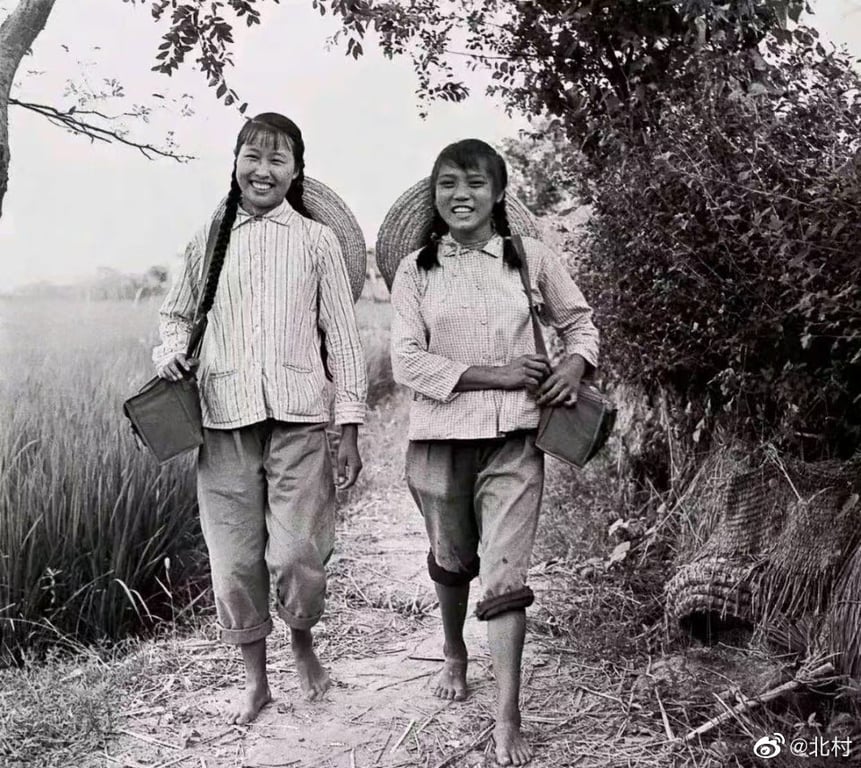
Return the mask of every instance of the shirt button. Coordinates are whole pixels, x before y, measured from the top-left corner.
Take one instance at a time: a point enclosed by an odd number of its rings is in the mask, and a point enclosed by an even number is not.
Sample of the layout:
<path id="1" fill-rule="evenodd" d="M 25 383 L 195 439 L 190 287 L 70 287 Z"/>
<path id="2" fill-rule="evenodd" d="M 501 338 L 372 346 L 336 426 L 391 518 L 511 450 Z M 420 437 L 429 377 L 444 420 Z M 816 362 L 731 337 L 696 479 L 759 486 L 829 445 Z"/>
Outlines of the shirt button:
<path id="1" fill-rule="evenodd" d="M 486 326 L 488 323 L 489 322 L 485 319 L 482 319 L 481 321 L 481 325 Z"/>

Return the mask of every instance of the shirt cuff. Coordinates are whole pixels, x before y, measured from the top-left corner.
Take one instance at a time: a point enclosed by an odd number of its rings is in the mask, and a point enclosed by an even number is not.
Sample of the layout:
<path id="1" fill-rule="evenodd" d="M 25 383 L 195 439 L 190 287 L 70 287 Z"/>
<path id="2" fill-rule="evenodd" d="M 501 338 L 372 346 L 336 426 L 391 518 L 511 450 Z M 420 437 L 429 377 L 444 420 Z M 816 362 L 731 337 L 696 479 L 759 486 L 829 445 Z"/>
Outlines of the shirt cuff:
<path id="1" fill-rule="evenodd" d="M 432 384 L 433 393 L 431 396 L 435 399 L 445 403 L 450 402 L 457 397 L 460 393 L 454 391 L 454 388 L 462 376 L 468 369 L 469 365 L 452 361 L 441 371 L 439 376 Z"/>
<path id="2" fill-rule="evenodd" d="M 152 360 L 156 368 L 159 369 L 170 361 L 177 353 L 186 351 L 184 347 L 174 349 L 170 348 L 165 345 L 161 345 L 161 346 L 154 348 L 152 354 Z"/>
<path id="3" fill-rule="evenodd" d="M 363 424 L 365 420 L 366 405 L 362 402 L 344 402 L 340 403 L 336 403 L 334 409 L 334 423 L 338 426 L 352 423 Z"/>
<path id="4" fill-rule="evenodd" d="M 565 343 L 565 353 L 568 358 L 576 354 L 584 358 L 587 364 L 596 370 L 598 363 L 598 353 L 597 349 L 579 344 L 569 345 Z"/>

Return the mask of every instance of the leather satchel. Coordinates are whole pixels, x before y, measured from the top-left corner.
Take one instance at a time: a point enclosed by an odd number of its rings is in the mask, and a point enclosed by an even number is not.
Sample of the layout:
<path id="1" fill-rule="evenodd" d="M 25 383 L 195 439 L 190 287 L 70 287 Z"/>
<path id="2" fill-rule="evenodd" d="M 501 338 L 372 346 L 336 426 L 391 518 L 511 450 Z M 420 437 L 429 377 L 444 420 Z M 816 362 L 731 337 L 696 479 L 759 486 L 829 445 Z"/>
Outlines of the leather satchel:
<path id="1" fill-rule="evenodd" d="M 202 417 L 198 385 L 194 373 L 190 372 L 185 378 L 175 382 L 157 376 L 149 380 L 138 392 L 123 403 L 123 411 L 139 446 L 148 449 L 159 462 L 163 463 L 185 452 L 198 447 L 203 443 Z M 209 306 L 205 306 L 206 288 L 212 268 L 212 259 L 221 219 L 218 215 L 211 225 L 208 236 L 198 302 L 186 353 L 187 358 L 192 358 L 198 353 L 207 324 L 207 315 L 212 303 L 213 296 L 209 296 Z M 221 264 L 217 274 L 211 275 L 217 285 Z"/>
<path id="2" fill-rule="evenodd" d="M 551 406 L 542 408 L 535 444 L 541 451 L 581 469 L 605 444 L 615 423 L 617 410 L 615 404 L 591 383 L 581 380 L 577 395 L 577 401 L 572 405 Z M 521 259 L 520 276 L 528 298 L 530 315 L 537 354 L 549 357 L 532 296 L 527 260 L 521 237 L 514 234 L 512 241 Z"/>

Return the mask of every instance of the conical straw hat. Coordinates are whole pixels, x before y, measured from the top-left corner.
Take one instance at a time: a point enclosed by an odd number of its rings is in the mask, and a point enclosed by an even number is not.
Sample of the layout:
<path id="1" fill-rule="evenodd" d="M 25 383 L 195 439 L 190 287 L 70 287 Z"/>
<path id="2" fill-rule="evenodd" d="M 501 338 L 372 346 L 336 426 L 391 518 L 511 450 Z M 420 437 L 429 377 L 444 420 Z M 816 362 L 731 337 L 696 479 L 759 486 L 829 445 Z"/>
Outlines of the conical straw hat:
<path id="1" fill-rule="evenodd" d="M 408 254 L 424 246 L 432 225 L 434 206 L 429 176 L 412 186 L 400 196 L 390 208 L 380 228 L 377 238 L 375 256 L 379 270 L 390 290 L 399 262 Z M 510 194 L 506 194 L 506 208 L 512 233 L 524 236 L 539 237 L 539 231 L 534 216 L 523 203 Z"/>
<path id="2" fill-rule="evenodd" d="M 331 228 L 341 244 L 354 301 L 358 300 L 362 292 L 365 280 L 367 251 L 363 233 L 353 213 L 343 200 L 330 187 L 315 179 L 305 176 L 303 202 L 314 220 Z"/>

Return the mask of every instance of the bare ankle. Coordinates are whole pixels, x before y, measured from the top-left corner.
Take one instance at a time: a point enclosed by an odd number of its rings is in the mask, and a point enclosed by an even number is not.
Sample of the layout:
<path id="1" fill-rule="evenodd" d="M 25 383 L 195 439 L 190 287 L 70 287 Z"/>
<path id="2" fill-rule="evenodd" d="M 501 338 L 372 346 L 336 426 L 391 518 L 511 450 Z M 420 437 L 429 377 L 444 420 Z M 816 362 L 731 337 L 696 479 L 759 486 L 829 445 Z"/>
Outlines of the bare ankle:
<path id="1" fill-rule="evenodd" d="M 444 643 L 443 651 L 444 657 L 447 662 L 466 663 L 468 659 L 468 650 L 463 640 L 458 641 Z"/>

